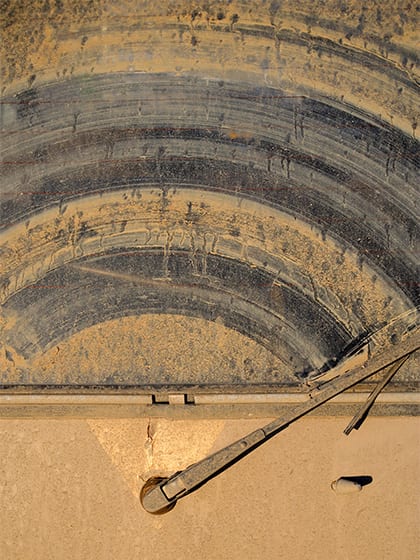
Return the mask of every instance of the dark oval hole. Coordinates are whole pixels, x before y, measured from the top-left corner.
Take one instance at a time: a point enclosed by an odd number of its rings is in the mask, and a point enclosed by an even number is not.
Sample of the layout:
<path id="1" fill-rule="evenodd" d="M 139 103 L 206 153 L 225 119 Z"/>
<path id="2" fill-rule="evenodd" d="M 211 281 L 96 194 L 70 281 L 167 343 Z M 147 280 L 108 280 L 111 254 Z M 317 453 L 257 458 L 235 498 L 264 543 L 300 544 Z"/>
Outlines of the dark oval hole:
<path id="1" fill-rule="evenodd" d="M 364 486 L 368 485 L 373 482 L 373 477 L 369 475 L 363 475 L 359 476 L 343 476 L 339 478 L 342 479 L 357 483 L 358 484 L 363 487 Z"/>

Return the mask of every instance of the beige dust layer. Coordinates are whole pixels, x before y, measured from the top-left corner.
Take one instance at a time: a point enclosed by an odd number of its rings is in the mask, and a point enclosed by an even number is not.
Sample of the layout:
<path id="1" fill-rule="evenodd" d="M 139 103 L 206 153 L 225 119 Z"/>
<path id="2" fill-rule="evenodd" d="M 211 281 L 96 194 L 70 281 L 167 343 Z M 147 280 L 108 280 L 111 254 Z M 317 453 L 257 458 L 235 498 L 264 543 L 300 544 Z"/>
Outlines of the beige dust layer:
<path id="1" fill-rule="evenodd" d="M 170 514 L 152 517 L 143 510 L 136 494 L 148 472 L 148 452 L 145 444 L 153 437 L 156 470 L 163 475 L 185 466 L 186 462 L 226 444 L 263 425 L 266 421 L 158 422 L 150 428 L 147 419 L 127 423 L 122 420 L 92 423 L 79 420 L 3 420 L 0 424 L 0 469 L 1 473 L 0 546 L 3 560 L 68 560 L 160 560 L 167 557 L 176 560 L 206 559 L 253 560 L 336 560 L 410 560 L 416 558 L 419 547 L 418 528 L 419 420 L 415 418 L 371 418 L 348 438 L 341 432 L 348 418 L 303 418 L 245 459 L 189 496 L 182 499 Z M 346 475 L 371 475 L 374 481 L 356 494 L 338 495 L 331 490 L 331 481 Z"/>
<path id="2" fill-rule="evenodd" d="M 216 322 L 210 322 L 197 318 L 163 314 L 159 315 L 146 315 L 125 317 L 108 321 L 89 327 L 56 345 L 44 354 L 38 355 L 29 365 L 35 380 L 53 379 L 55 383 L 105 383 L 111 379 L 113 383 L 145 384 L 160 383 L 184 384 L 205 383 L 234 383 L 238 376 L 250 382 L 264 382 L 266 375 L 270 376 L 274 370 L 282 373 L 282 381 L 290 380 L 290 366 L 286 366 L 272 354 L 254 341 Z"/>

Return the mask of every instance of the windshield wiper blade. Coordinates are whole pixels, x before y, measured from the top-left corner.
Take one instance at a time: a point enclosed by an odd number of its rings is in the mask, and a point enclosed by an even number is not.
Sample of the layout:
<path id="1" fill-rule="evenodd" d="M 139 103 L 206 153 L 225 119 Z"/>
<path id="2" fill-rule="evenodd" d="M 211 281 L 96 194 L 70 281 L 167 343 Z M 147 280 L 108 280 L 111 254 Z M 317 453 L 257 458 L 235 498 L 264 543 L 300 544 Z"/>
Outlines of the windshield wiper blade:
<path id="1" fill-rule="evenodd" d="M 390 381 L 408 358 L 410 356 L 405 356 L 400 359 L 386 368 L 387 372 L 382 380 L 377 385 L 371 393 L 366 401 L 344 430 L 345 435 L 349 435 L 353 429 L 358 430 L 366 418 L 378 395 Z"/>

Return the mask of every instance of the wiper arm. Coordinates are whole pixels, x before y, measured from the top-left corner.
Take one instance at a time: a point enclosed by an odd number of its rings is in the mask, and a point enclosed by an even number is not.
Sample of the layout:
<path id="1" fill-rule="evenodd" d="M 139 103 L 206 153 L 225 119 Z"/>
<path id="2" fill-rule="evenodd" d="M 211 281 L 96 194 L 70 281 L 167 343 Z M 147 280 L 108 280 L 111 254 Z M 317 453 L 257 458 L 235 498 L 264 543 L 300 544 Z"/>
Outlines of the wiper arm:
<path id="1" fill-rule="evenodd" d="M 263 427 L 258 429 L 206 458 L 167 478 L 157 478 L 149 479 L 144 485 L 140 496 L 142 505 L 147 512 L 154 514 L 165 513 L 174 507 L 178 499 L 187 495 L 241 459 L 269 439 L 303 416 L 339 394 L 387 367 L 396 364 L 420 348 L 420 333 L 418 329 L 411 332 L 404 340 L 399 343 L 399 355 L 395 358 L 396 346 L 391 346 L 376 354 L 361 366 L 357 366 L 326 383 L 312 389 L 308 400 L 287 412 L 282 416 Z"/>

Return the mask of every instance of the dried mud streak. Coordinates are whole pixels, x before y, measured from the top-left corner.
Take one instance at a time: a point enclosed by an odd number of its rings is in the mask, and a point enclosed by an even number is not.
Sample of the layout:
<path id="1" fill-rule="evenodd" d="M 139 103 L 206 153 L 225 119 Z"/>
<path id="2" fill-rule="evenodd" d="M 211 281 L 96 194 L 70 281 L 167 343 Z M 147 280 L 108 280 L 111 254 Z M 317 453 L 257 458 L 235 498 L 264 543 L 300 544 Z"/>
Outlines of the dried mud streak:
<path id="1" fill-rule="evenodd" d="M 415 82 L 415 15 L 399 4 L 389 3 L 377 10 L 352 2 L 345 5 L 333 1 L 296 7 L 292 2 L 272 3 L 266 8 L 257 3 L 230 3 L 228 10 L 222 3 L 210 3 L 208 9 L 199 10 L 187 2 L 154 5 L 152 11 L 147 3 L 139 10 L 137 3 L 125 2 L 116 7 L 99 1 L 86 5 L 80 2 L 64 2 L 51 7 L 44 3 L 22 3 L 6 13 L 6 95 L 22 90 L 19 103 L 31 105 L 38 85 L 88 73 L 95 74 L 105 71 L 170 71 L 250 81 L 283 88 L 295 94 L 326 95 L 335 103 L 359 105 L 361 112 L 377 116 L 415 136 L 416 115 L 413 102 Z M 283 262 L 292 261 L 303 250 L 303 256 L 296 267 L 304 270 L 305 258 L 309 258 L 308 284 L 312 286 L 311 297 L 337 312 L 351 308 L 355 321 L 352 328 L 356 333 L 359 325 L 380 324 L 410 305 L 389 281 L 377 282 L 374 267 L 364 262 L 364 254 L 360 255 L 357 273 L 353 261 L 330 249 L 325 259 L 325 240 L 313 250 L 311 238 L 283 232 L 278 235 L 287 241 L 281 247 L 278 240 L 261 243 L 266 254 L 272 256 L 282 251 Z M 61 204 L 55 225 L 34 232 L 30 224 L 17 246 L 5 246 L 5 253 L 11 270 L 18 269 L 22 255 L 33 249 L 31 268 L 21 268 L 14 277 L 6 270 L 2 287 L 5 298 L 42 278 L 45 271 L 83 256 L 89 241 L 102 251 L 104 242 L 111 248 L 127 225 L 124 207 L 119 218 L 111 210 L 112 222 L 105 226 L 94 220 L 85 222 L 79 212 L 66 214 L 66 206 Z M 233 246 L 236 231 L 243 233 L 235 257 L 246 263 L 256 263 L 254 238 L 270 229 L 260 223 L 260 232 L 253 231 L 244 215 L 239 219 L 233 213 L 230 235 L 215 236 L 211 243 L 215 251 L 224 252 L 223 244 Z M 148 229 L 149 241 L 154 238 L 168 256 L 175 235 L 189 236 L 192 260 L 197 261 L 197 242 L 202 255 L 207 253 L 208 238 L 196 223 L 193 231 L 183 226 L 177 231 L 170 222 L 165 231 Z M 25 364 L 13 347 L 5 347 L 4 354 L 7 367 Z M 218 225 L 201 217 L 201 210 L 191 207 L 191 215 L 205 227 L 214 228 Z M 70 123 L 73 134 L 77 133 L 84 117 L 76 109 Z M 295 123 L 295 140 L 304 136 L 303 117 L 297 113 Z M 355 286 L 355 293 L 350 295 L 339 285 L 342 275 Z M 390 153 L 384 170 L 388 178 L 395 166 L 395 154 Z M 112 137 L 107 147 L 106 158 L 111 160 L 117 151 Z M 130 44 L 126 50 L 121 50 L 122 34 L 130 34 Z M 162 189 L 161 214 L 166 213 L 167 191 Z M 40 162 L 47 158 L 42 146 L 36 153 Z M 290 179 L 290 163 L 287 159 L 285 172 Z M 271 169 L 274 161 L 269 157 L 266 165 Z M 388 242 L 390 224 L 385 224 Z M 44 251 L 45 239 L 52 244 Z M 231 140 L 237 138 L 237 132 L 232 131 Z M 14 43 L 14 48 L 8 48 L 8 40 Z M 57 247 L 62 254 L 57 258 Z"/>
<path id="2" fill-rule="evenodd" d="M 3 169 L 7 192 L 2 193 L 5 227 L 18 219 L 29 219 L 37 210 L 56 204 L 59 209 L 58 224 L 65 213 L 67 200 L 94 191 L 99 192 L 129 184 L 137 197 L 148 183 L 158 185 L 162 190 L 162 201 L 170 188 L 198 186 L 206 189 L 230 191 L 237 196 L 257 197 L 262 201 L 278 206 L 359 248 L 361 267 L 366 258 L 387 272 L 414 301 L 418 292 L 413 252 L 419 230 L 415 214 L 417 202 L 416 167 L 417 144 L 404 135 L 367 122 L 327 105 L 310 100 L 271 99 L 277 90 L 267 89 L 248 99 L 250 89 L 229 84 L 221 85 L 168 76 L 140 76 L 125 74 L 121 78 L 125 84 L 119 87 L 115 76 L 90 78 L 88 85 L 102 97 L 81 93 L 77 104 L 84 108 L 79 132 L 75 135 L 68 129 L 73 120 L 70 108 L 60 113 L 48 102 L 67 95 L 78 97 L 82 82 L 76 80 L 44 89 L 45 103 L 34 108 L 37 122 L 28 126 L 27 118 L 14 117 L 18 128 L 11 136 Z M 76 217 L 74 224 L 70 224 L 75 239 L 89 234 L 82 219 Z M 142 97 L 147 115 L 138 116 L 136 98 L 139 87 L 148 100 Z M 305 128 L 292 142 L 290 137 L 300 118 L 305 120 Z M 58 231 L 63 237 L 73 234 L 62 226 Z M 125 100 L 114 99 L 115 86 Z M 178 127 L 180 111 L 184 127 Z M 44 121 L 48 121 L 49 132 L 45 132 Z"/>
<path id="3" fill-rule="evenodd" d="M 281 255 L 286 241 L 289 247 L 286 259 L 292 259 L 295 266 L 304 270 L 304 275 L 311 275 L 317 299 L 322 290 L 333 293 L 336 300 L 327 299 L 327 305 L 344 309 L 352 306 L 356 324 L 352 327 L 357 330 L 357 322 L 364 327 L 380 324 L 407 309 L 407 304 L 395 294 L 391 302 L 389 295 L 389 283 L 383 282 L 366 267 L 360 268 L 356 256 L 349 251 L 342 258 L 342 249 L 329 239 L 324 239 L 319 232 L 282 214 L 249 201 L 243 201 L 238 215 L 236 202 L 225 195 L 205 194 L 206 205 L 202 204 L 204 194 L 178 191 L 165 197 L 165 213 L 162 213 L 162 200 L 159 193 L 144 195 L 139 199 L 123 192 L 84 199 L 68 205 L 66 217 L 72 225 L 76 217 L 82 213 L 87 228 L 96 234 L 83 242 L 83 251 L 72 243 L 63 247 L 61 238 L 57 248 L 57 236 L 53 233 L 57 225 L 54 219 L 55 211 L 50 211 L 51 221 L 44 222 L 46 214 L 40 215 L 38 225 L 34 220 L 31 247 L 38 248 L 31 254 L 26 250 L 20 251 L 24 267 L 10 284 L 14 291 L 27 287 L 35 280 L 31 267 L 36 261 L 38 278 L 44 277 L 47 271 L 81 256 L 94 255 L 105 248 L 126 248 L 133 244 L 138 248 L 142 243 L 138 240 L 153 238 L 152 245 L 166 246 L 169 232 L 174 245 L 171 250 L 182 240 L 187 240 L 187 247 L 192 250 L 191 239 L 194 238 L 194 247 L 207 247 L 205 239 L 209 231 L 217 234 L 217 243 L 207 245 L 215 253 L 225 254 L 226 247 L 233 246 L 236 251 L 230 256 L 235 259 L 249 261 L 250 248 L 258 244 L 269 256 Z M 23 225 L 9 229 L 8 234 L 22 235 L 21 241 L 27 248 L 27 227 Z M 241 240 L 229 234 L 232 222 L 242 230 Z M 31 331 L 26 326 L 24 331 L 14 329 L 30 341 Z M 15 257 L 9 263 L 9 271 L 18 269 Z M 194 211 L 195 221 L 186 220 L 186 213 Z M 114 226 L 122 220 L 125 224 L 124 232 Z M 348 282 L 348 278 L 352 278 L 351 291 Z M 51 239 L 50 243 L 43 245 L 45 239 Z M 47 254 L 40 259 L 43 249 Z M 35 337 L 32 343 L 38 344 Z M 340 255 L 339 266 L 336 261 Z M 297 343 L 296 352 L 300 351 Z"/>
<path id="4" fill-rule="evenodd" d="M 116 6 L 104 1 L 88 3 L 70 0 L 48 8 L 44 2 L 22 2 L 9 8 L 4 15 L 3 73 L 7 91 L 14 92 L 44 83 L 79 75 L 115 71 L 191 72 L 217 78 L 231 76 L 255 76 L 255 82 L 263 82 L 303 93 L 311 91 L 338 101 L 343 99 L 413 134 L 418 117 L 415 102 L 409 91 L 414 84 L 417 59 L 415 42 L 416 16 L 414 3 L 409 6 L 392 2 L 382 3 L 379 9 L 370 5 L 362 7 L 357 0 L 344 5 L 339 1 L 315 2 L 297 6 L 295 2 L 289 1 L 262 6 L 257 2 L 207 3 L 208 9 L 199 9 L 190 2 L 146 2 L 139 6 L 137 2 L 123 1 Z M 374 65 L 366 75 L 362 69 Z"/>
<path id="5" fill-rule="evenodd" d="M 238 259 L 244 254 L 244 244 L 259 247 L 272 256 L 283 255 L 286 260 L 290 260 L 319 286 L 331 291 L 345 307 L 351 307 L 348 302 L 361 300 L 366 323 L 381 324 L 404 310 L 404 303 L 387 302 L 389 288 L 366 266 L 361 269 L 357 255 L 348 250 L 343 256 L 342 248 L 332 239 L 324 239 L 322 233 L 282 213 L 250 201 L 243 201 L 239 210 L 236 201 L 230 196 L 178 190 L 176 194 L 170 193 L 166 196 L 164 213 L 162 210 L 162 198 L 159 192 L 144 194 L 140 200 L 129 191 L 89 198 L 69 204 L 66 215 L 59 217 L 54 209 L 33 219 L 29 231 L 25 225 L 14 226 L 2 235 L 5 254 L 2 263 L 2 276 L 10 281 L 4 292 L 4 297 L 29 285 L 58 265 L 99 252 L 109 239 L 108 248 L 128 246 L 137 240 L 135 247 L 140 247 L 148 232 L 152 235 L 151 246 L 161 246 L 169 231 L 174 247 L 182 240 L 187 240 L 187 246 L 194 242 L 206 253 L 206 235 L 216 241 L 213 251 L 217 252 L 223 238 L 235 241 Z M 91 232 L 89 237 L 79 237 L 76 224 L 82 217 L 85 231 Z M 242 232 L 239 239 L 232 231 L 232 223 Z M 194 220 L 189 219 L 188 211 L 194 212 Z M 123 232 L 118 231 L 120 223 L 125 223 Z M 37 277 L 31 270 L 37 265 Z"/>

